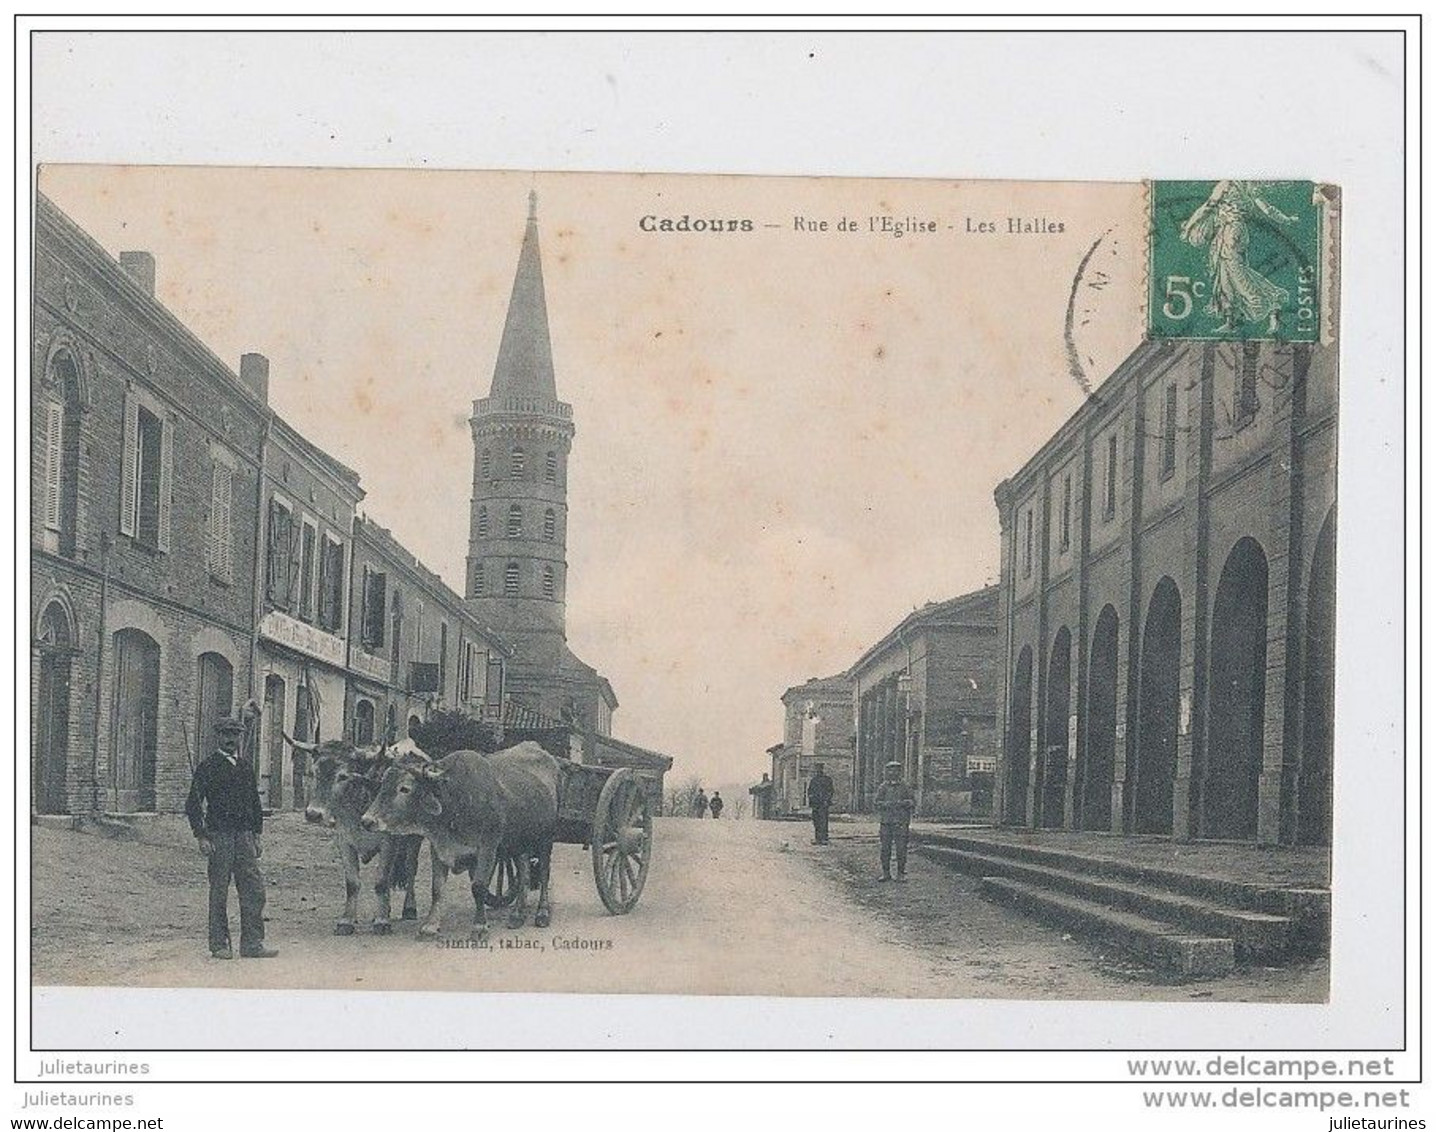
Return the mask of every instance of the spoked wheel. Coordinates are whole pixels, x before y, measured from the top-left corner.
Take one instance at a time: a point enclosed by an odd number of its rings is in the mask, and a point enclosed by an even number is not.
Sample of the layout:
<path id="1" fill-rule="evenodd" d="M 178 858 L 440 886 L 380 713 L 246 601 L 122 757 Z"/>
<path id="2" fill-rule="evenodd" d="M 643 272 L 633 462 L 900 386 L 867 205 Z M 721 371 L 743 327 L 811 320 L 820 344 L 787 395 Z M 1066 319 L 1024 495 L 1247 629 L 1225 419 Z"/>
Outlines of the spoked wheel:
<path id="1" fill-rule="evenodd" d="M 518 864 L 514 857 L 502 854 L 496 857 L 494 867 L 488 879 L 487 890 L 484 897 L 485 906 L 492 908 L 505 908 L 514 904 L 518 896 Z"/>
<path id="2" fill-rule="evenodd" d="M 617 915 L 626 914 L 636 906 L 646 879 L 652 850 L 653 818 L 651 803 L 641 781 L 632 770 L 625 768 L 614 772 L 604 784 L 597 803 L 591 848 L 595 881 L 600 897 L 610 913 Z"/>

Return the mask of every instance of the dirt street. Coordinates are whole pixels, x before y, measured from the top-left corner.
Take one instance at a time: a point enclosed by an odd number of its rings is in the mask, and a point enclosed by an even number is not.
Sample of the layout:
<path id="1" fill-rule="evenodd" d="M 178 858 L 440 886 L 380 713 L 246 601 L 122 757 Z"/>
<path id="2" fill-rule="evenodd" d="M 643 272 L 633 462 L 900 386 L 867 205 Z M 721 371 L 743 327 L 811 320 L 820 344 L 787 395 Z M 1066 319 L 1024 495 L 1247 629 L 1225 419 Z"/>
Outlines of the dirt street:
<path id="1" fill-rule="evenodd" d="M 493 936 L 486 950 L 418 940 L 414 922 L 396 922 L 393 936 L 373 936 L 366 927 L 374 906 L 372 890 L 362 892 L 360 934 L 336 938 L 331 931 L 342 902 L 342 884 L 329 833 L 286 813 L 269 822 L 263 863 L 269 888 L 268 939 L 282 954 L 270 961 L 213 961 L 205 949 L 203 860 L 181 819 L 163 818 L 147 825 L 138 843 L 67 831 L 34 829 L 33 975 L 35 984 L 731 994 L 834 996 L 1320 1001 L 1326 992 L 1325 961 L 1274 970 L 1257 969 L 1198 984 L 1166 985 L 1154 975 L 980 898 L 974 881 L 915 855 L 907 885 L 877 883 L 876 846 L 872 835 L 836 826 L 830 847 L 811 846 L 809 827 L 794 823 L 659 819 L 652 867 L 640 905 L 624 918 L 607 915 L 595 891 L 587 852 L 576 846 L 557 846 L 554 858 L 554 922 L 548 929 L 507 929 L 503 912 L 492 914 Z M 472 912 L 465 876 L 452 877 L 443 940 L 465 941 Z M 420 873 L 420 913 L 428 906 L 428 863 Z"/>

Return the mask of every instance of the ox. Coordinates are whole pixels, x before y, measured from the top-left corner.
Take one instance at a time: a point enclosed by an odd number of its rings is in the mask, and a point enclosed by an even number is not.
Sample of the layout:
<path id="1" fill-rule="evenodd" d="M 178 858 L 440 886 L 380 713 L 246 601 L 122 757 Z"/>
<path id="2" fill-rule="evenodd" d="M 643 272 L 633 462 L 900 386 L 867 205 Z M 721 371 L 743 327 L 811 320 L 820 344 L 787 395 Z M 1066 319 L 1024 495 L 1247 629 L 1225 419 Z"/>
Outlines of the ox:
<path id="1" fill-rule="evenodd" d="M 509 915 L 509 927 L 522 927 L 527 916 L 527 893 L 532 879 L 539 892 L 534 924 L 545 928 L 551 921 L 549 894 L 550 863 L 558 816 L 559 767 L 557 760 L 533 741 L 488 755 L 460 750 L 432 763 L 408 755 L 386 770 L 377 795 L 362 818 L 362 828 L 376 834 L 421 835 L 428 839 L 436 861 L 456 871 L 467 865 L 476 911 L 471 936 L 480 942 L 489 936 L 485 916 L 489 880 L 499 857 L 511 857 L 517 866 L 516 901 Z M 442 868 L 434 868 L 434 902 L 420 931 L 428 936 L 440 930 Z"/>
<path id="2" fill-rule="evenodd" d="M 309 755 L 312 780 L 305 821 L 334 829 L 339 842 L 345 887 L 344 910 L 333 931 L 337 935 L 351 935 L 355 933 L 362 865 L 377 859 L 374 889 L 378 903 L 371 930 L 377 935 L 391 932 L 391 888 L 397 884 L 405 889 L 401 919 L 417 919 L 415 886 L 421 837 L 397 837 L 364 829 L 360 820 L 378 792 L 381 776 L 396 756 L 384 749 L 357 749 L 342 740 L 331 740 L 321 744 L 305 744 L 285 737 L 291 745 Z"/>

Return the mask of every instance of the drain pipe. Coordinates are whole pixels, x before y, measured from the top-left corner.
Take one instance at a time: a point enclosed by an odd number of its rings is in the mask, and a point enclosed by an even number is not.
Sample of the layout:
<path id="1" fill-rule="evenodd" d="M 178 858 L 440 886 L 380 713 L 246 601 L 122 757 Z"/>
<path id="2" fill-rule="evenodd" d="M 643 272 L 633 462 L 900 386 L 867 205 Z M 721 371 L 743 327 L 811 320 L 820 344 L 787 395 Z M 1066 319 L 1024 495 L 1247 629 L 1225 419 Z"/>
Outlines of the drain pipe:
<path id="1" fill-rule="evenodd" d="M 102 532 L 100 540 L 101 561 L 96 659 L 91 771 L 91 812 L 99 812 L 101 808 L 101 789 L 98 777 L 99 756 L 101 741 L 101 707 L 104 695 L 105 644 L 107 633 L 106 625 L 111 541 L 108 532 Z"/>

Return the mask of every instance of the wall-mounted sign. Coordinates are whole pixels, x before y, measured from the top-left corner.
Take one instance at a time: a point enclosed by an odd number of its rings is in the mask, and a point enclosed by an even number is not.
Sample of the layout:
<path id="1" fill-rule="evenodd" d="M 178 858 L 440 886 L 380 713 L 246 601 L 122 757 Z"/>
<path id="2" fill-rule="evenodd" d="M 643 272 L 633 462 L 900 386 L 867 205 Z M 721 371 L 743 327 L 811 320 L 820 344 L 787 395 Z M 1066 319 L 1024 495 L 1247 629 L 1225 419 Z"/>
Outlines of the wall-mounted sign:
<path id="1" fill-rule="evenodd" d="M 351 669 L 378 682 L 387 683 L 390 677 L 391 667 L 390 660 L 386 657 L 371 654 L 361 649 L 356 649 L 349 660 Z"/>
<path id="2" fill-rule="evenodd" d="M 262 618 L 259 628 L 261 637 L 330 664 L 340 666 L 344 664 L 345 643 L 343 639 L 277 610 L 272 610 Z"/>

